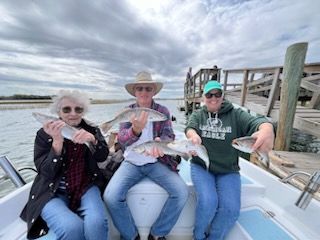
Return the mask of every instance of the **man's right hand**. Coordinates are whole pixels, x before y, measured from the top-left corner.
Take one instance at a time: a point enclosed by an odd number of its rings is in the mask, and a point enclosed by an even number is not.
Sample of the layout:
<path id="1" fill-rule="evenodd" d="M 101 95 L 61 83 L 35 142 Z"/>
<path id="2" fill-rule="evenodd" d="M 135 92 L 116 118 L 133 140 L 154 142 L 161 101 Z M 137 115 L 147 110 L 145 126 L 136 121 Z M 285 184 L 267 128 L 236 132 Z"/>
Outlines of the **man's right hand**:
<path id="1" fill-rule="evenodd" d="M 131 117 L 132 129 L 135 135 L 138 136 L 140 135 L 146 124 L 148 119 L 148 113 L 143 111 L 142 111 L 140 115 L 138 117 L 134 115 Z"/>

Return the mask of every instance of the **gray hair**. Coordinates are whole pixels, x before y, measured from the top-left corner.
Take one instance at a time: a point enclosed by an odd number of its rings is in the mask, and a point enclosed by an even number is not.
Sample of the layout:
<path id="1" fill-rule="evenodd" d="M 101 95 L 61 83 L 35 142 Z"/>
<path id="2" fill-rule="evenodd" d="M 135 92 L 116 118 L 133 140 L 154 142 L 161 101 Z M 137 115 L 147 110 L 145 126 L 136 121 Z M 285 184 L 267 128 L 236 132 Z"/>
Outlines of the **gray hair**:
<path id="1" fill-rule="evenodd" d="M 90 101 L 88 97 L 85 93 L 80 92 L 76 90 L 71 91 L 67 90 L 60 90 L 56 96 L 52 98 L 52 103 L 50 106 L 50 112 L 56 114 L 58 114 L 61 109 L 61 104 L 62 100 L 67 99 L 71 100 L 73 102 L 79 104 L 82 108 L 83 106 L 84 110 L 83 114 L 85 114 L 88 110 L 90 103 Z"/>

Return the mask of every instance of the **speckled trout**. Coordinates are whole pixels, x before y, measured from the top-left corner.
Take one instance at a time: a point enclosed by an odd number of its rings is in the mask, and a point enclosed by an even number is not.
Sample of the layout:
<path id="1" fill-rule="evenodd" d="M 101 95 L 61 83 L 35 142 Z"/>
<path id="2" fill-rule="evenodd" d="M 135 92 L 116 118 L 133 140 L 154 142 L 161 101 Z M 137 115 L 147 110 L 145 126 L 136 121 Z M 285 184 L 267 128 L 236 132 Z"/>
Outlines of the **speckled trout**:
<path id="1" fill-rule="evenodd" d="M 165 121 L 167 120 L 167 116 L 155 110 L 148 108 L 139 107 L 137 108 L 127 108 L 120 112 L 115 118 L 100 125 L 100 128 L 103 133 L 106 134 L 112 126 L 118 123 L 125 122 L 130 122 L 131 117 L 134 115 L 138 118 L 142 112 L 144 112 L 148 113 L 148 121 L 150 122 L 161 121 Z"/>
<path id="2" fill-rule="evenodd" d="M 44 124 L 49 121 L 56 121 L 60 119 L 58 118 L 53 116 L 47 115 L 41 113 L 33 112 L 32 115 L 36 120 L 42 124 Z M 78 129 L 75 128 L 67 124 L 62 128 L 61 133 L 63 137 L 72 141 L 73 136 Z M 93 152 L 95 151 L 93 146 L 91 142 L 85 142 L 84 144 L 88 147 L 91 152 Z"/>
<path id="3" fill-rule="evenodd" d="M 235 139 L 232 142 L 232 146 L 238 150 L 248 153 L 252 153 L 254 152 L 252 148 L 256 140 L 256 139 L 250 136 L 245 136 L 247 137 L 243 137 Z M 269 168 L 270 161 L 269 158 L 268 153 L 263 153 L 263 152 L 256 150 L 258 151 L 255 151 L 258 156 L 258 158 L 263 164 L 265 166 L 268 168 Z"/>
<path id="4" fill-rule="evenodd" d="M 140 154 L 145 154 L 149 152 L 155 147 L 159 148 L 165 155 L 175 156 L 179 155 L 180 156 L 186 160 L 188 160 L 192 157 L 191 156 L 188 152 L 183 152 L 175 150 L 167 146 L 173 141 L 157 141 L 151 140 L 153 141 L 148 141 L 140 144 L 132 148 L 132 150 Z"/>
<path id="5" fill-rule="evenodd" d="M 193 151 L 197 154 L 197 156 L 203 160 L 205 164 L 207 169 L 209 169 L 209 163 L 210 165 L 208 153 L 206 148 L 205 147 L 205 146 L 197 144 L 193 144 L 191 140 L 176 140 L 178 141 L 174 141 L 167 144 L 168 147 L 174 150 L 182 152 L 189 153 Z"/>

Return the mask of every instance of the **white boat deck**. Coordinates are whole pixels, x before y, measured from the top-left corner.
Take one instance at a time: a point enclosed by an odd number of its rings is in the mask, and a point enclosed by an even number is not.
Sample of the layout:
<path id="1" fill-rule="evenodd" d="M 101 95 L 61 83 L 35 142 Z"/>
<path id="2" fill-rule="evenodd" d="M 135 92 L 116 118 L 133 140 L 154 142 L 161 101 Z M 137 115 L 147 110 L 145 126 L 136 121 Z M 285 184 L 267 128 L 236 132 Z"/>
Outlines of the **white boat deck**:
<path id="1" fill-rule="evenodd" d="M 320 203 L 313 199 L 305 210 L 300 209 L 294 205 L 301 192 L 290 185 L 282 183 L 274 176 L 244 160 L 240 160 L 242 183 L 241 214 L 235 226 L 227 237 L 227 240 L 262 240 L 277 239 L 282 240 L 291 239 L 312 240 L 320 238 Z M 146 239 L 150 226 L 160 211 L 167 197 L 167 193 L 160 187 L 149 180 L 144 180 L 132 188 L 128 194 L 128 202 L 137 225 L 142 239 Z M 1 212 L 0 225 L 0 239 L 7 240 L 20 240 L 25 239 L 26 225 L 23 221 L 18 218 L 19 214 L 27 199 L 30 184 L 28 184 L 0 200 L 0 208 Z M 192 239 L 192 233 L 194 220 L 195 196 L 190 179 L 184 179 L 189 183 L 190 193 L 189 199 L 177 223 L 168 237 L 169 240 L 185 240 Z M 115 240 L 119 239 L 119 234 L 113 225 L 109 217 L 109 240 Z M 54 235 L 49 232 L 48 235 L 38 239 L 54 239 Z M 189 171 L 185 167 L 183 171 Z"/>

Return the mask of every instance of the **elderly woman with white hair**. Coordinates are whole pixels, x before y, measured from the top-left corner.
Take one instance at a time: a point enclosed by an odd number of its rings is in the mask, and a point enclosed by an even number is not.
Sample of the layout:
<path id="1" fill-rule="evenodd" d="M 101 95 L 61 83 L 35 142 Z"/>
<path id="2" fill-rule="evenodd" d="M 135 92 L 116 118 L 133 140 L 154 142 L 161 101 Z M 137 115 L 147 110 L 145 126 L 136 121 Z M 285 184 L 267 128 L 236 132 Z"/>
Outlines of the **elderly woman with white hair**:
<path id="1" fill-rule="evenodd" d="M 58 239 L 78 240 L 83 239 L 107 239 L 108 235 L 108 225 L 105 208 L 101 195 L 101 191 L 106 185 L 105 179 L 97 165 L 97 162 L 101 162 L 105 160 L 109 153 L 108 147 L 99 129 L 86 121 L 83 117 L 87 111 L 89 106 L 89 100 L 84 94 L 77 91 L 60 91 L 58 95 L 54 98 L 51 107 L 51 112 L 58 115 L 60 120 L 46 122 L 43 126 L 37 133 L 34 148 L 34 162 L 38 172 L 31 189 L 29 199 L 24 209 L 21 214 L 21 218 L 27 222 L 28 226 L 28 233 L 27 237 L 33 239 L 46 234 L 50 229 Z M 62 127 L 69 125 L 78 129 L 71 140 L 66 139 L 61 135 Z M 92 146 L 93 152 L 84 144 L 89 142 Z"/>

